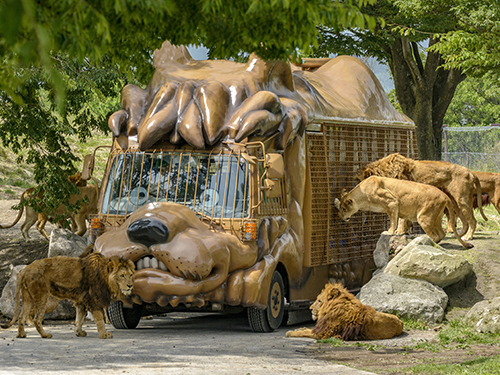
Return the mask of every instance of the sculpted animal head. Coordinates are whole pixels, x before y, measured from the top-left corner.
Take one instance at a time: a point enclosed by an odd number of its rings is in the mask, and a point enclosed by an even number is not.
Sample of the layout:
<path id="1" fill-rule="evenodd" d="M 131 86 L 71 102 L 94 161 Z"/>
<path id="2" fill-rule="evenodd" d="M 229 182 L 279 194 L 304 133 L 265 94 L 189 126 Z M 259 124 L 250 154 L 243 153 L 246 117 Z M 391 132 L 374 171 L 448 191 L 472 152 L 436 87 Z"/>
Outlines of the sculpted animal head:
<path id="1" fill-rule="evenodd" d="M 380 83 L 369 69 L 355 57 L 342 56 L 329 60 L 316 71 L 304 71 L 285 62 L 277 61 L 264 61 L 253 53 L 246 64 L 223 60 L 201 61 L 193 60 L 184 46 L 173 46 L 168 41 L 152 55 L 156 72 L 149 86 L 144 89 L 131 84 L 124 87 L 121 97 L 121 108 L 109 118 L 108 125 L 121 148 L 136 146 L 143 150 L 150 148 L 158 141 L 165 140 L 173 144 L 186 143 L 196 148 L 210 147 L 221 140 L 240 142 L 248 138 L 277 134 L 275 143 L 277 148 L 283 149 L 298 135 L 302 134 L 309 118 L 328 117 L 339 117 L 372 120 L 410 121 L 399 114 L 390 103 Z"/>
<path id="2" fill-rule="evenodd" d="M 108 283 L 112 292 L 115 296 L 119 296 L 122 294 L 128 296 L 132 293 L 132 289 L 134 285 L 135 277 L 135 266 L 133 262 L 129 260 L 125 260 L 116 256 L 114 256 L 109 259 L 107 267 L 108 271 Z"/>

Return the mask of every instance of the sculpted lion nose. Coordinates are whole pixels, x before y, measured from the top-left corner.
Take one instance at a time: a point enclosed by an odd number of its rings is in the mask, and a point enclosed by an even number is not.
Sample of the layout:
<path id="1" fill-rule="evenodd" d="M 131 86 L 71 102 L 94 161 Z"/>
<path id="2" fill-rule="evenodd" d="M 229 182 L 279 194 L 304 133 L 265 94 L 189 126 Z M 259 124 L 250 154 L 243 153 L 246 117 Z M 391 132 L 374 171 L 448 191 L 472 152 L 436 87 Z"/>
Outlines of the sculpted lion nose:
<path id="1" fill-rule="evenodd" d="M 131 223 L 127 229 L 127 233 L 130 240 L 137 243 L 140 243 L 148 247 L 155 244 L 164 243 L 168 242 L 169 232 L 167 226 L 158 220 L 151 218 L 143 218 L 145 219 L 140 219 Z"/>

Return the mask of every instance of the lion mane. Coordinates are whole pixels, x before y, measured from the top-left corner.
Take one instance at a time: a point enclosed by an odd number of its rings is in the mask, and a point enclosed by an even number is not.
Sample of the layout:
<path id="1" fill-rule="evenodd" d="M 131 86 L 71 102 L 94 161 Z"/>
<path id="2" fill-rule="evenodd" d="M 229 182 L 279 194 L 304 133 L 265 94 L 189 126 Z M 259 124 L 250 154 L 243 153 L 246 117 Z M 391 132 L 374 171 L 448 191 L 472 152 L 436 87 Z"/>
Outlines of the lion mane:
<path id="1" fill-rule="evenodd" d="M 361 181 L 371 176 L 387 177 L 417 182 L 435 186 L 443 191 L 453 200 L 457 203 L 459 209 L 458 213 L 463 225 L 460 237 L 465 235 L 464 239 L 471 240 L 475 231 L 477 223 L 473 211 L 473 196 L 476 194 L 478 207 L 484 220 L 488 220 L 483 211 L 481 202 L 482 190 L 480 182 L 478 178 L 473 172 L 466 168 L 455 164 L 443 161 L 424 160 L 422 161 L 407 158 L 397 153 L 395 153 L 373 162 L 358 170 L 356 178 Z M 450 224 L 448 222 L 448 232 L 453 232 Z"/>
<path id="2" fill-rule="evenodd" d="M 74 175 L 68 177 L 68 180 L 73 183 L 78 187 L 80 192 L 71 196 L 69 202 L 70 204 L 74 204 L 78 201 L 87 198 L 88 202 L 81 205 L 80 209 L 76 212 L 68 212 L 65 207 L 61 205 L 55 212 L 55 215 L 62 215 L 71 219 L 71 223 L 72 231 L 78 235 L 83 236 L 87 230 L 86 221 L 89 215 L 97 214 L 97 204 L 99 192 L 99 188 L 95 185 L 87 185 L 86 180 L 81 180 L 81 175 L 79 172 Z M 46 222 L 53 221 L 45 212 L 37 213 L 33 207 L 26 206 L 26 217 L 24 222 L 21 226 L 21 231 L 25 240 L 30 240 L 29 230 L 36 222 L 38 231 L 48 240 L 50 239 L 49 235 L 45 229 Z M 18 223 L 22 216 L 24 209 L 24 205 L 21 205 L 20 209 L 13 223 L 9 225 L 5 226 L 0 225 L 0 229 L 7 229 L 12 227 Z M 21 195 L 20 203 L 27 199 L 32 195 L 35 188 L 29 188 Z M 38 194 L 38 198 L 43 198 L 43 192 Z"/>
<path id="3" fill-rule="evenodd" d="M 316 339 L 325 339 L 333 337 L 339 338 L 345 341 L 387 339 L 400 335 L 403 330 L 403 324 L 401 320 L 394 315 L 380 312 L 369 306 L 363 304 L 340 283 L 334 284 L 328 283 L 319 295 L 311 307 L 313 319 L 318 321 L 313 329 L 305 328 L 287 332 L 287 337 L 308 337 Z"/>
<path id="4" fill-rule="evenodd" d="M 11 322 L 1 328 L 9 328 L 18 320 L 18 337 L 22 338 L 26 337 L 25 324 L 27 320 L 31 320 L 40 334 L 44 338 L 49 338 L 53 336 L 42 328 L 42 321 L 44 314 L 54 310 L 61 299 L 71 299 L 76 307 L 75 335 L 82 337 L 86 336 L 86 332 L 82 330 L 83 321 L 88 310 L 92 313 L 99 335 L 100 339 L 111 338 L 112 334 L 106 331 L 105 327 L 103 311 L 114 300 L 121 300 L 127 303 L 135 278 L 135 267 L 133 262 L 125 260 L 116 256 L 108 258 L 101 254 L 92 252 L 87 247 L 83 257 L 76 258 L 65 256 L 61 256 L 37 260 L 24 268 L 18 276 L 15 293 L 15 311 Z M 22 295 L 22 302 L 21 309 L 19 301 Z"/>

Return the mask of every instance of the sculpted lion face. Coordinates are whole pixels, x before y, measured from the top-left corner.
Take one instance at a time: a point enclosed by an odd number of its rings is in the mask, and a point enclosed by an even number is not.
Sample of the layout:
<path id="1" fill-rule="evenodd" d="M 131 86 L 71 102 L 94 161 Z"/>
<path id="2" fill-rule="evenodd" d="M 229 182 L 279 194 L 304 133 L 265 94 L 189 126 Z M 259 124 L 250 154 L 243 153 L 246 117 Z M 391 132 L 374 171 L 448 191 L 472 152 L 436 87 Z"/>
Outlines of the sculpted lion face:
<path id="1" fill-rule="evenodd" d="M 173 203 L 160 202 L 148 204 L 135 211 L 123 225 L 116 230 L 105 233 L 96 241 L 96 248 L 107 256 L 118 255 L 136 264 L 134 291 L 134 298 L 151 303 L 156 302 L 161 306 L 176 305 L 180 302 L 202 307 L 206 301 L 224 297 L 217 295 L 216 289 L 222 285 L 231 271 L 248 268 L 256 262 L 258 250 L 240 242 L 235 236 L 222 233 L 214 233 L 205 226 L 189 208 Z"/>
<path id="2" fill-rule="evenodd" d="M 122 294 L 128 296 L 131 294 L 135 279 L 135 266 L 133 262 L 129 260 L 124 260 L 118 257 L 112 257 L 109 261 L 108 265 L 109 279 L 109 285 L 114 286 L 115 290 L 115 295 L 118 290 Z"/>

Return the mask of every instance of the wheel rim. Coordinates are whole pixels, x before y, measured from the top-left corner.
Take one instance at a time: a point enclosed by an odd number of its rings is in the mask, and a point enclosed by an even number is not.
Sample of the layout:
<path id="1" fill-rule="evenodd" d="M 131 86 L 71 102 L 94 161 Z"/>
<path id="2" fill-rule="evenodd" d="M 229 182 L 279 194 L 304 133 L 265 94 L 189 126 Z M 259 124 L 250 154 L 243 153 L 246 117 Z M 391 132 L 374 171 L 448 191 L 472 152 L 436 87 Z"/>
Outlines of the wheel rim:
<path id="1" fill-rule="evenodd" d="M 279 315 L 282 308 L 282 292 L 280 286 L 278 282 L 275 282 L 272 287 L 270 297 L 270 301 L 271 313 L 272 317 L 276 319 Z"/>

